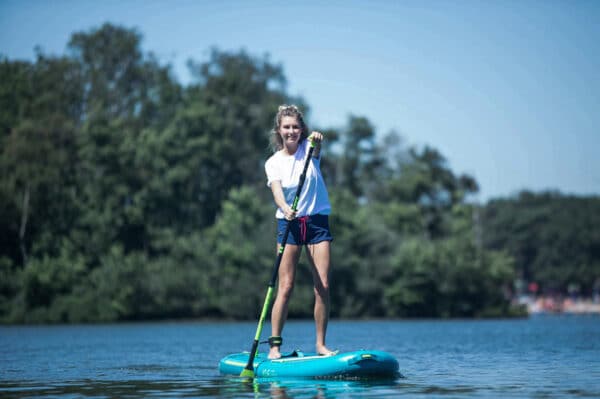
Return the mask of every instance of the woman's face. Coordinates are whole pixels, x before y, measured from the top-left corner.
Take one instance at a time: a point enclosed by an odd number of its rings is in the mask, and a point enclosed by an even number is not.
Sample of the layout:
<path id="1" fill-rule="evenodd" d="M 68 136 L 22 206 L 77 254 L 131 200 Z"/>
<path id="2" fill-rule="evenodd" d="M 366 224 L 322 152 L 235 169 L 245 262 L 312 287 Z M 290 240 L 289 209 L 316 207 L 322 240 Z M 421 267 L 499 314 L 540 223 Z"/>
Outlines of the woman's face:
<path id="1" fill-rule="evenodd" d="M 302 133 L 300 124 L 295 116 L 283 116 L 281 120 L 280 126 L 279 133 L 282 138 L 284 145 L 289 144 L 297 144 L 299 141 Z"/>

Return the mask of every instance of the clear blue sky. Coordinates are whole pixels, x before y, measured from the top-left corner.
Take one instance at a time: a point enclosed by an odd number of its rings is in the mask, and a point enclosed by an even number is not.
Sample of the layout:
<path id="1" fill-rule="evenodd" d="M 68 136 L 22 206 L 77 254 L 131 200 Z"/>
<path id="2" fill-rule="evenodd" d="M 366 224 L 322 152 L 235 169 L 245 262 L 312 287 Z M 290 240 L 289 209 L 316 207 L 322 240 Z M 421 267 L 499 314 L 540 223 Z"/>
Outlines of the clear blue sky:
<path id="1" fill-rule="evenodd" d="M 453 172 L 473 174 L 482 188 L 478 200 L 511 195 L 522 189 L 540 190 L 557 189 L 565 193 L 600 195 L 600 1 L 483 1 L 479 0 L 417 1 L 342 1 L 316 2 L 254 1 L 56 0 L 0 0 L 0 53 L 11 59 L 33 59 L 36 44 L 47 54 L 63 54 L 72 32 L 89 30 L 107 21 L 138 29 L 143 36 L 143 50 L 153 52 L 165 63 L 170 63 L 183 84 L 189 82 L 186 60 L 207 61 L 211 45 L 226 51 L 244 49 L 258 57 L 270 53 L 271 61 L 283 65 L 291 94 L 302 95 L 313 109 L 309 119 L 314 127 L 341 127 L 350 113 L 368 117 L 381 135 L 393 129 L 399 132 L 410 146 L 429 144 L 444 153 Z"/>

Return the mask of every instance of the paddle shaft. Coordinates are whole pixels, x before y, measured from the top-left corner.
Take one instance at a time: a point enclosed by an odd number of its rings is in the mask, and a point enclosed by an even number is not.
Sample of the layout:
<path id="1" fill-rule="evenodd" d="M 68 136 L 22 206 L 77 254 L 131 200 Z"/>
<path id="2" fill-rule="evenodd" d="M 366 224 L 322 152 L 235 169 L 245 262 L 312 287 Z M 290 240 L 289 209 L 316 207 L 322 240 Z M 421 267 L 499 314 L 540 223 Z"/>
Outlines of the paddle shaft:
<path id="1" fill-rule="evenodd" d="M 279 267 L 282 259 L 283 254 L 290 230 L 291 221 L 288 221 L 281 243 L 273 269 L 272 275 L 268 287 L 267 292 L 259 320 L 255 336 L 250 353 L 248 361 L 241 375 L 244 376 L 253 376 L 253 363 L 258 350 L 258 347 L 263 326 L 272 301 L 273 291 L 277 280 Z M 306 177 L 307 170 L 314 150 L 314 144 L 311 140 L 308 153 L 299 181 L 297 189 L 292 205 L 292 210 L 296 212 L 300 196 Z"/>

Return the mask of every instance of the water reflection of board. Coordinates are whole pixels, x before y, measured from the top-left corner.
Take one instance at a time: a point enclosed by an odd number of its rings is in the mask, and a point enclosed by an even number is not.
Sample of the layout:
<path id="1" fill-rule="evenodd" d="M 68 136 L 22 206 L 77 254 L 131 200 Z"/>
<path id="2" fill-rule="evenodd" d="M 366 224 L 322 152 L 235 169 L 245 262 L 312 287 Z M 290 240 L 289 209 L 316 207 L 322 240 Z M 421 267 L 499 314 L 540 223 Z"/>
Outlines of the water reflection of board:
<path id="1" fill-rule="evenodd" d="M 320 356 L 313 353 L 305 353 L 297 351 L 284 355 L 281 359 L 269 360 L 266 353 L 258 353 L 254 360 L 254 372 L 256 377 L 305 377 L 316 378 L 353 377 L 394 377 L 398 375 L 398 361 L 388 353 L 380 351 L 359 350 L 358 351 L 339 353 L 333 356 Z M 249 352 L 227 355 L 219 362 L 219 370 L 222 374 L 239 375 L 247 364 L 249 356 Z"/>

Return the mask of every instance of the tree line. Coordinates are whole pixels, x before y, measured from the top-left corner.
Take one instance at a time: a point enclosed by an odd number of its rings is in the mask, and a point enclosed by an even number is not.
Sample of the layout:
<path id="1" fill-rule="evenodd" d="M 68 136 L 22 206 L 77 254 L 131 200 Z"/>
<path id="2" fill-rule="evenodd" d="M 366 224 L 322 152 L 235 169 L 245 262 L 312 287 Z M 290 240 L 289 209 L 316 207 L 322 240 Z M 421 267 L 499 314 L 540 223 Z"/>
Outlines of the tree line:
<path id="1" fill-rule="evenodd" d="M 49 56 L 38 50 L 34 62 L 0 58 L 0 320 L 5 323 L 88 322 L 174 318 L 256 319 L 260 310 L 275 254 L 274 207 L 262 167 L 269 154 L 268 133 L 279 103 L 298 103 L 310 120 L 310 107 L 303 98 L 290 96 L 282 66 L 244 51 L 226 52 L 213 48 L 206 62 L 189 61 L 193 82 L 180 85 L 169 67 L 142 50 L 139 31 L 107 23 L 98 28 L 72 34 L 65 55 Z M 479 205 L 470 199 L 479 189 L 474 177 L 454 174 L 443 155 L 434 148 L 409 146 L 395 133 L 379 134 L 367 118 L 351 114 L 343 127 L 318 127 L 325 132 L 322 167 L 334 209 L 331 219 L 334 242 L 332 248 L 332 317 L 483 317 L 521 315 L 523 310 L 510 304 L 518 277 L 535 279 L 546 288 L 563 292 L 572 283 L 589 293 L 599 275 L 600 237 L 594 223 L 600 214 L 599 199 L 528 193 Z M 303 260 L 299 267 L 297 288 L 290 306 L 290 317 L 312 316 L 311 276 Z"/>

